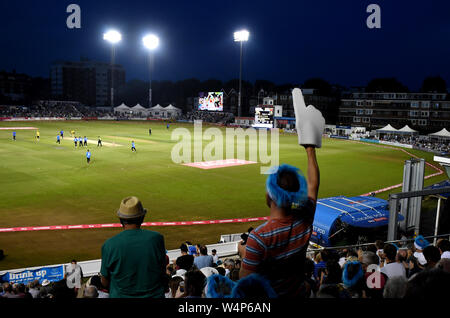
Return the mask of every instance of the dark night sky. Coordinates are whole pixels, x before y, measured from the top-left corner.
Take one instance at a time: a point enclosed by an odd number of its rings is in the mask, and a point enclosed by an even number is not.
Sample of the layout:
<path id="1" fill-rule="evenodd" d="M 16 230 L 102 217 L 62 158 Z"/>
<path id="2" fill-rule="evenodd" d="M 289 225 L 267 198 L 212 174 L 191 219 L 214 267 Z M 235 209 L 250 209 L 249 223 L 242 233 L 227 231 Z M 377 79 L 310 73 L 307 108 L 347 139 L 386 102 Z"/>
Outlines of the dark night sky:
<path id="1" fill-rule="evenodd" d="M 440 75 L 450 84 L 450 1 L 379 1 L 344 1 L 224 0 L 143 1 L 63 0 L 42 1 L 4 0 L 0 3 L 0 69 L 49 77 L 49 64 L 56 59 L 78 60 L 82 55 L 94 60 L 109 61 L 110 55 L 109 45 L 102 39 L 103 32 L 113 26 L 123 33 L 123 40 L 117 48 L 117 62 L 125 67 L 128 80 L 136 78 L 148 80 L 147 53 L 141 45 L 141 36 L 150 30 L 159 35 L 161 44 L 156 53 L 154 80 L 177 80 L 194 77 L 204 80 L 211 78 L 226 80 L 239 77 L 239 45 L 233 41 L 233 32 L 243 26 L 250 31 L 250 40 L 246 43 L 244 53 L 244 80 L 268 79 L 278 84 L 291 82 L 300 83 L 310 77 L 321 77 L 331 82 L 346 85 L 365 85 L 373 77 L 396 77 L 412 89 L 418 89 L 426 75 Z M 366 25 L 366 6 L 374 2 L 381 6 L 381 30 L 368 29 Z M 71 2 L 81 5 L 81 29 L 67 29 L 66 24 L 66 8 Z"/>

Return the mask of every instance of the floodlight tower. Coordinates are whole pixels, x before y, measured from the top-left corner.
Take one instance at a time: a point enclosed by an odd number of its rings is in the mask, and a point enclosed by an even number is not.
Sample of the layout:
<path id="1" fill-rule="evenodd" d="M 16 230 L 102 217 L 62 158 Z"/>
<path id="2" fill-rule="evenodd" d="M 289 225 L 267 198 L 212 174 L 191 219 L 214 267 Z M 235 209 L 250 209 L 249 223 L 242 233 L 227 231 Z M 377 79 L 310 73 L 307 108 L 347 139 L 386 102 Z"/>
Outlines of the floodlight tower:
<path id="1" fill-rule="evenodd" d="M 239 83 L 238 104 L 238 117 L 241 117 L 241 104 L 242 76 L 242 69 L 243 49 L 243 43 L 247 41 L 248 41 L 249 36 L 249 32 L 246 30 L 239 30 L 241 31 L 234 32 L 234 41 L 236 42 L 240 42 L 240 68 Z"/>
<path id="2" fill-rule="evenodd" d="M 109 31 L 103 34 L 103 39 L 111 43 L 111 92 L 110 90 L 111 98 L 111 107 L 113 112 L 114 110 L 114 73 L 113 66 L 114 68 L 115 50 L 115 44 L 116 44 L 121 41 L 122 37 L 122 36 L 118 31 L 114 30 L 109 30 Z"/>
<path id="3" fill-rule="evenodd" d="M 148 34 L 142 38 L 143 45 L 149 50 L 149 72 L 150 76 L 149 81 L 149 108 L 152 107 L 152 75 L 154 56 L 153 52 L 159 45 L 159 39 L 156 35 L 152 34 Z"/>

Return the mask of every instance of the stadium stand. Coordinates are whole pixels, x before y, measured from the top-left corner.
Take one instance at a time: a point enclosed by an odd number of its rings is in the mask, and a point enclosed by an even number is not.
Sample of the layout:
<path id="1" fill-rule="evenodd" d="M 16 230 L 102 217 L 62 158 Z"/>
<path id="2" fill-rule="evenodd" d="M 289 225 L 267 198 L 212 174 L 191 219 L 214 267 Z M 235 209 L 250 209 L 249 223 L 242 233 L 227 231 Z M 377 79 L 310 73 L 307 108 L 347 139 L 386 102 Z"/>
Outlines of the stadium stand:
<path id="1" fill-rule="evenodd" d="M 450 152 L 450 140 L 446 140 L 434 141 L 427 137 L 419 136 L 404 137 L 398 136 L 385 136 L 381 140 L 392 142 L 399 142 L 397 143 L 412 145 L 416 149 L 417 149 L 429 152 L 447 153 Z"/>
<path id="2" fill-rule="evenodd" d="M 439 251 L 441 259 L 435 265 L 435 260 L 430 261 L 433 265 L 422 264 L 419 260 L 421 251 L 416 241 L 409 242 L 404 240 L 391 244 L 395 252 L 395 262 L 388 259 L 384 253 L 377 254 L 377 247 L 373 243 L 354 248 L 334 248 L 310 251 L 306 260 L 304 273 L 308 288 L 307 298 L 427 298 L 443 298 L 448 296 L 447 289 L 450 283 L 450 269 L 448 265 L 450 261 L 448 250 L 449 240 L 440 238 L 434 246 L 425 240 L 428 247 L 436 247 Z M 235 271 L 229 264 L 239 264 L 241 260 L 237 254 L 237 247 L 240 242 L 231 242 L 208 245 L 209 250 L 216 249 L 220 257 L 218 263 L 212 265 L 215 270 L 200 271 L 194 266 L 187 271 L 177 271 L 176 258 L 181 255 L 179 249 L 168 252 L 170 262 L 167 268 L 168 282 L 165 292 L 166 298 L 214 298 L 265 297 L 276 297 L 269 283 L 264 277 L 257 275 L 243 279 L 236 278 Z M 65 280 L 54 282 L 36 280 L 25 285 L 5 282 L 0 286 L 0 297 L 11 298 L 107 298 L 109 291 L 100 284 L 98 275 L 99 267 L 99 260 L 78 263 L 83 269 L 86 279 L 81 288 L 76 292 L 67 287 Z M 389 277 L 383 274 L 383 268 L 391 267 L 391 264 L 404 268 L 404 274 L 399 274 Z M 215 292 L 208 290 L 208 282 L 215 287 Z M 317 277 L 312 268 L 319 266 Z M 189 281 L 184 285 L 186 276 Z"/>
<path id="3" fill-rule="evenodd" d="M 224 112 L 219 112 L 197 111 L 192 111 L 182 115 L 180 119 L 188 121 L 201 120 L 205 122 L 216 123 L 225 125 L 234 122 L 234 116 L 232 113 Z"/>

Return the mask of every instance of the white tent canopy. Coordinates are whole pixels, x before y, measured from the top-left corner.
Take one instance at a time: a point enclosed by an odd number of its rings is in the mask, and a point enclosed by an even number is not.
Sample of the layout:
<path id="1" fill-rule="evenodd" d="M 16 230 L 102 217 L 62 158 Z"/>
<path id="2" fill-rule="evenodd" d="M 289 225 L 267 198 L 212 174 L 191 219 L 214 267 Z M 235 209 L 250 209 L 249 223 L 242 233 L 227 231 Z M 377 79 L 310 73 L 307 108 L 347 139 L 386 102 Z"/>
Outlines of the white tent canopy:
<path id="1" fill-rule="evenodd" d="M 142 106 L 138 103 L 138 104 L 131 108 L 131 110 L 136 111 L 146 111 L 147 109 Z"/>
<path id="2" fill-rule="evenodd" d="M 419 132 L 411 128 L 407 125 L 404 126 L 404 127 L 398 130 L 398 132 L 404 133 L 408 133 L 413 134 L 413 133 L 417 133 Z"/>
<path id="3" fill-rule="evenodd" d="M 150 108 L 151 111 L 156 110 L 163 110 L 164 109 L 161 105 L 157 104 L 157 105 Z"/>
<path id="4" fill-rule="evenodd" d="M 378 129 L 375 131 L 385 133 L 392 132 L 396 132 L 400 131 L 396 129 L 389 124 L 384 127 L 380 129 Z"/>
<path id="5" fill-rule="evenodd" d="M 123 102 L 122 104 L 116 107 L 114 107 L 114 111 L 117 112 L 123 112 L 130 111 L 130 107 L 126 106 Z"/>
<path id="6" fill-rule="evenodd" d="M 167 117 L 175 118 L 182 113 L 181 109 L 178 108 L 170 104 L 171 105 L 166 106 L 164 109 L 165 114 L 163 114 Z"/>
<path id="7" fill-rule="evenodd" d="M 447 128 L 443 128 L 443 129 L 435 133 L 432 133 L 428 135 L 434 137 L 439 137 L 450 138 L 450 132 L 445 129 Z"/>
<path id="8" fill-rule="evenodd" d="M 164 107 L 160 106 L 162 105 L 157 104 L 157 105 L 150 108 L 149 110 L 149 114 L 154 117 L 159 118 L 164 118 L 166 117 L 166 113 Z"/>
<path id="9" fill-rule="evenodd" d="M 166 110 L 171 110 L 180 111 L 182 110 L 178 108 L 170 104 L 170 105 L 167 106 L 163 109 Z"/>

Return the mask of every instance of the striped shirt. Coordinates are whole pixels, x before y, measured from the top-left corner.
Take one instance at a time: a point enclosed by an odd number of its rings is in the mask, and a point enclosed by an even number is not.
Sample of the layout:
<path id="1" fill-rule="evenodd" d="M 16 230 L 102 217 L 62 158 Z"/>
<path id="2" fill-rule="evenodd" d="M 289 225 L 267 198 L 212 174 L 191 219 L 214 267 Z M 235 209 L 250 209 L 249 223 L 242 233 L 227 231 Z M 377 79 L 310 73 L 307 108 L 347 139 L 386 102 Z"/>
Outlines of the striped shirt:
<path id="1" fill-rule="evenodd" d="M 300 295 L 302 291 L 304 277 L 302 268 L 304 260 L 304 253 L 309 243 L 310 237 L 312 233 L 312 226 L 316 205 L 315 200 L 309 199 L 300 212 L 282 219 L 271 219 L 260 226 L 250 233 L 246 246 L 246 253 L 241 266 L 248 271 L 264 274 L 263 275 L 267 273 L 272 286 L 279 296 L 295 297 Z"/>

